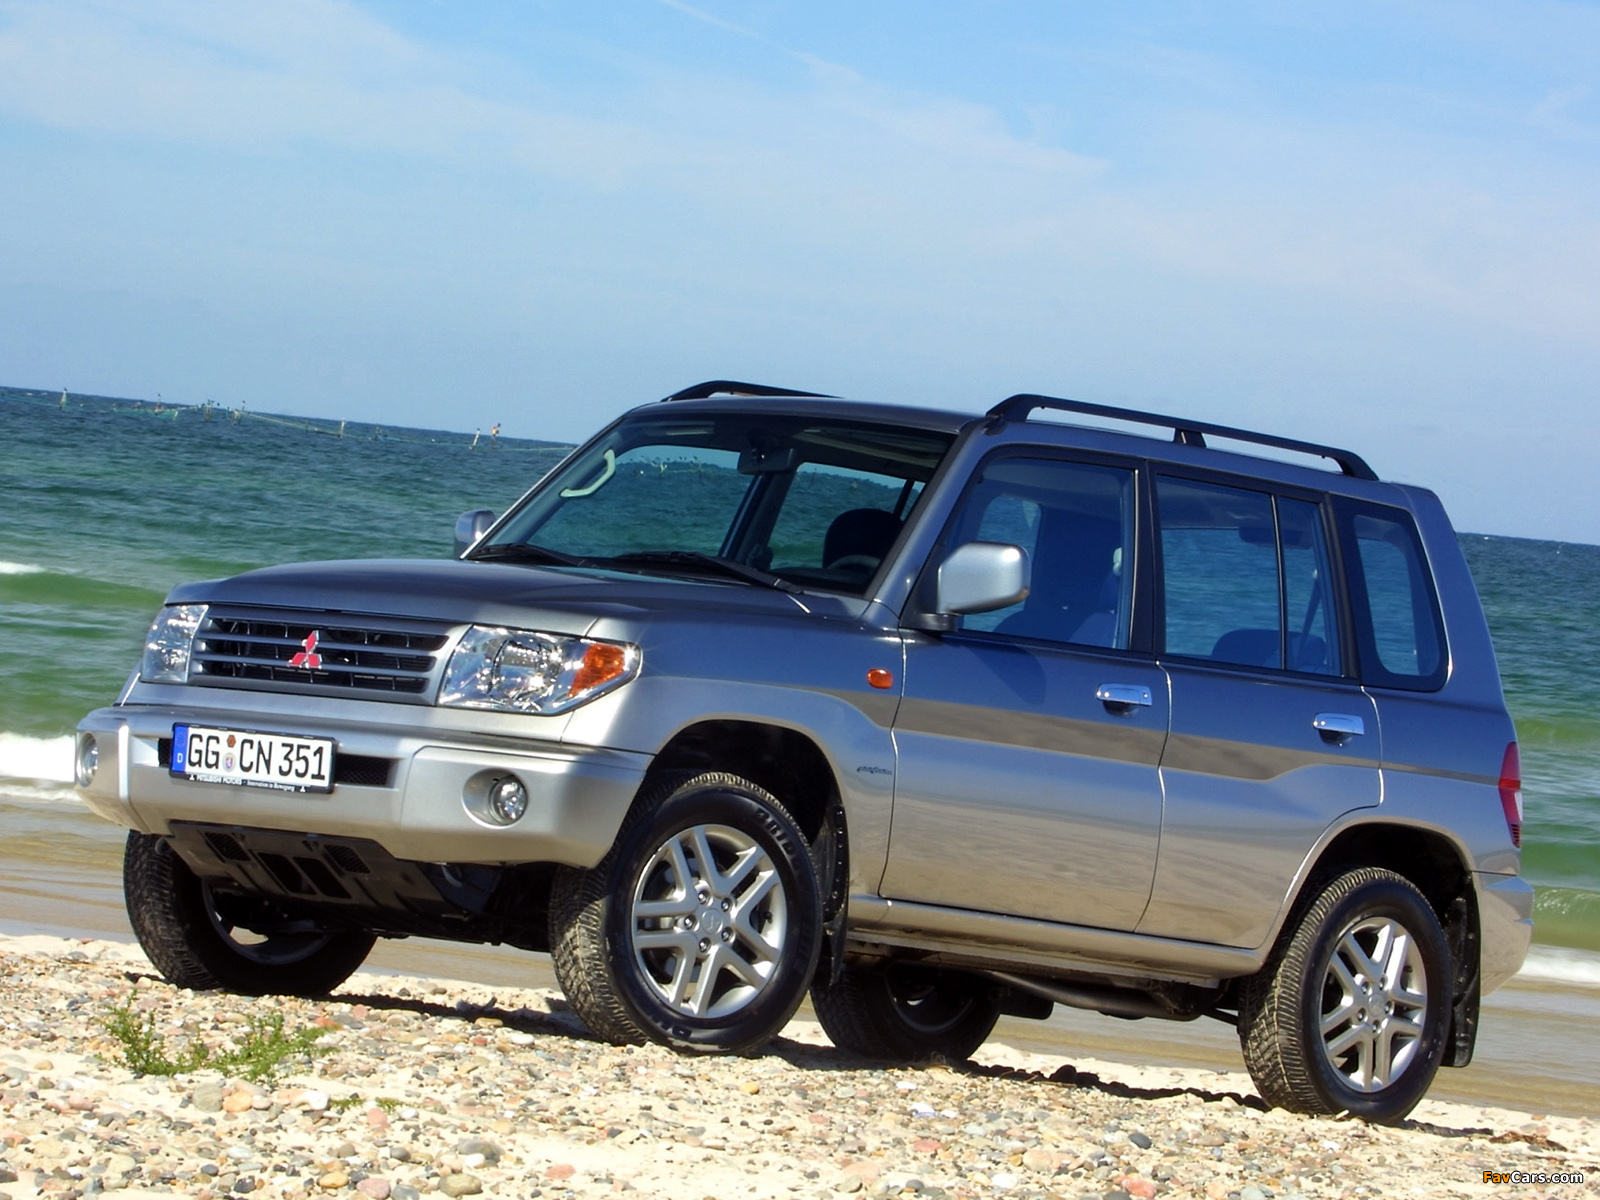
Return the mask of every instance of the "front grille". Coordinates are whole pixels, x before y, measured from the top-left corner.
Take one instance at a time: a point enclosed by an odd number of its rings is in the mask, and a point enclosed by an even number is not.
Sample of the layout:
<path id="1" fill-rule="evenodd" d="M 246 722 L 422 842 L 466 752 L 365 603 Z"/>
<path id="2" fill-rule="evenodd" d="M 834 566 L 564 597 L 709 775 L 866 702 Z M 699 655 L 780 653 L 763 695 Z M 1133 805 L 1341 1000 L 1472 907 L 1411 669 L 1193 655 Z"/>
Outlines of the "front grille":
<path id="1" fill-rule="evenodd" d="M 335 753 L 333 782 L 337 785 L 388 787 L 392 784 L 395 760 L 383 757 Z M 172 738 L 159 738 L 157 744 L 158 766 L 169 770 L 171 765 L 173 742 Z"/>
<path id="2" fill-rule="evenodd" d="M 191 656 L 190 683 L 321 694 L 355 691 L 387 694 L 387 698 L 426 702 L 436 680 L 448 634 L 436 626 L 382 618 L 356 618 L 346 614 L 267 614 L 211 609 L 197 634 Z"/>

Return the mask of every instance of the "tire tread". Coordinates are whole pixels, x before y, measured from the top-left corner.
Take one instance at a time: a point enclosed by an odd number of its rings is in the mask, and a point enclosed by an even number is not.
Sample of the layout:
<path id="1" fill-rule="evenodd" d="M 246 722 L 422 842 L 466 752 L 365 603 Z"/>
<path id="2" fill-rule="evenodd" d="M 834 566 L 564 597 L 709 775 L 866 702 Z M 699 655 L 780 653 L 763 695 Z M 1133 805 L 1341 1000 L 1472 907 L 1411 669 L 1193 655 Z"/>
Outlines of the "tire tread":
<path id="1" fill-rule="evenodd" d="M 1327 1096 L 1313 1073 L 1321 1047 L 1309 1041 L 1301 1008 L 1306 999 L 1300 992 L 1319 950 L 1322 932 L 1333 912 L 1358 890 L 1374 886 L 1397 886 L 1410 893 L 1423 908 L 1432 911 L 1425 897 L 1409 879 L 1385 868 L 1362 868 L 1324 871 L 1311 878 L 1263 969 L 1243 982 L 1239 999 L 1239 1040 L 1246 1065 L 1263 1099 L 1271 1106 L 1312 1115 L 1335 1115 L 1345 1110 Z M 1429 981 L 1429 987 L 1450 986 L 1448 978 Z M 1385 1120 L 1400 1120 L 1405 1112 L 1374 1117 Z M 1443 1036 L 1437 1029 L 1431 1035 L 1437 1039 Z"/>

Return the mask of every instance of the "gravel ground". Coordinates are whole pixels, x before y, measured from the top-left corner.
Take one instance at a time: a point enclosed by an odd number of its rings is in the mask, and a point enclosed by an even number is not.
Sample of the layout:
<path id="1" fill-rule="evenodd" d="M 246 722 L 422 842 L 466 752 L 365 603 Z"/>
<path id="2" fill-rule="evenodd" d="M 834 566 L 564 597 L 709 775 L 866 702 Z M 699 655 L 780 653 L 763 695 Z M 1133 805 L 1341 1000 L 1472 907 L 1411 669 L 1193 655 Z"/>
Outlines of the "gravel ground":
<path id="1" fill-rule="evenodd" d="M 417 1199 L 429 1193 L 567 1199 L 617 1191 L 684 1200 L 806 1196 L 1204 1197 L 1208 1200 L 1398 1196 L 1595 1196 L 1600 1179 L 1600 1129 L 1591 1121 L 1426 1102 L 1406 1127 L 1392 1129 L 1264 1111 L 1244 1076 L 1051 1058 L 990 1044 L 974 1063 L 912 1069 L 871 1064 L 835 1051 L 812 1022 L 795 1021 L 761 1058 L 683 1058 L 657 1046 L 617 1048 L 592 1040 L 555 993 L 361 972 L 330 1000 L 258 999 L 174 989 L 159 979 L 135 948 L 111 942 L 0 937 L 0 1200 L 187 1195 L 202 1200 Z M 175 1048 L 195 1039 L 225 1051 L 252 1022 L 281 1013 L 287 1030 L 321 1027 L 320 1053 L 259 1084 L 205 1070 L 174 1076 L 134 1075 L 103 1024 L 108 1011 L 131 1002 Z M 1485 1172 L 1580 1172 L 1588 1182 L 1553 1184 L 1485 1181 Z"/>

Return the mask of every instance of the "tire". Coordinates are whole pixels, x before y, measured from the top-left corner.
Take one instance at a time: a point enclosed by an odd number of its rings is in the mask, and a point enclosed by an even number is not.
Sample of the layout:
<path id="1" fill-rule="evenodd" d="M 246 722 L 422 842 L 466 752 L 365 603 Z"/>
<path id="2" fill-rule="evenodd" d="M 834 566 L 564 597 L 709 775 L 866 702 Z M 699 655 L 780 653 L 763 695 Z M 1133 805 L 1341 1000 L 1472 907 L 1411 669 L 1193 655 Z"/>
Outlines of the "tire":
<path id="1" fill-rule="evenodd" d="M 826 1033 L 837 1047 L 867 1057 L 914 1063 L 940 1057 L 951 1061 L 967 1059 L 988 1038 L 999 1016 L 999 998 L 994 986 L 971 974 L 904 965 L 868 966 L 847 963 L 830 987 L 813 987 L 812 1002 Z"/>
<path id="2" fill-rule="evenodd" d="M 1263 1098 L 1271 1105 L 1310 1114 L 1350 1113 L 1374 1123 L 1401 1122 L 1427 1092 L 1442 1059 L 1449 1021 L 1453 973 L 1447 941 L 1437 915 L 1416 886 L 1393 871 L 1364 867 L 1316 880 L 1262 971 L 1245 982 L 1240 994 L 1239 1033 L 1244 1059 Z"/>
<path id="3" fill-rule="evenodd" d="M 163 837 L 130 831 L 124 855 L 124 891 L 129 920 L 143 949 L 162 976 L 175 986 L 199 990 L 220 989 L 250 995 L 323 996 L 345 981 L 364 961 L 376 939 L 367 933 L 280 929 L 262 936 L 251 936 L 244 922 L 254 918 L 258 924 L 287 924 L 290 920 L 272 906 L 212 895 L 210 884 L 194 874 Z"/>
<path id="4" fill-rule="evenodd" d="M 810 984 L 821 945 L 821 896 L 805 838 L 777 799 L 745 779 L 723 773 L 665 776 L 640 796 L 607 856 L 593 869 L 562 868 L 555 877 L 551 903 L 551 947 L 557 977 L 572 1009 L 596 1035 L 617 1044 L 656 1041 L 686 1052 L 747 1054 L 760 1048 L 790 1020 Z"/>

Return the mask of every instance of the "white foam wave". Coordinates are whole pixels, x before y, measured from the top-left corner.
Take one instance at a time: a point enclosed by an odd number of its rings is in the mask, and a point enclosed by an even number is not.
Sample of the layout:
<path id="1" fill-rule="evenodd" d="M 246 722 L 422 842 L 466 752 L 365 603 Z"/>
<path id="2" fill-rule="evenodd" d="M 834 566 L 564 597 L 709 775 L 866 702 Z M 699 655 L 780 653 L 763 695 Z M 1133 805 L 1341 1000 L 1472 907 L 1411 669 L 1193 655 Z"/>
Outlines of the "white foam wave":
<path id="1" fill-rule="evenodd" d="M 74 738 L 68 735 L 51 738 L 43 738 L 0 732 L 0 777 L 70 785 L 74 779 Z"/>
<path id="2" fill-rule="evenodd" d="M 0 575 L 23 575 L 45 573 L 45 568 L 34 565 L 0 560 Z"/>
<path id="3" fill-rule="evenodd" d="M 1600 987 L 1600 953 L 1579 949 L 1535 944 L 1531 947 L 1518 977 Z"/>

